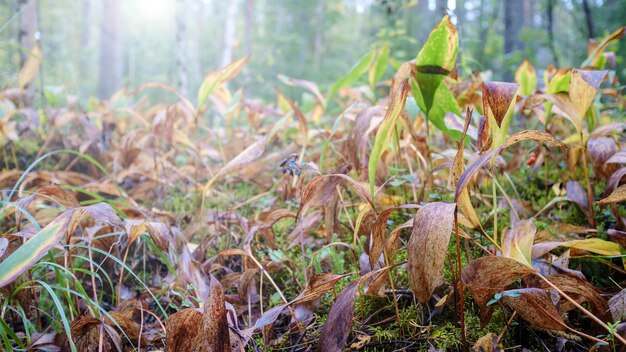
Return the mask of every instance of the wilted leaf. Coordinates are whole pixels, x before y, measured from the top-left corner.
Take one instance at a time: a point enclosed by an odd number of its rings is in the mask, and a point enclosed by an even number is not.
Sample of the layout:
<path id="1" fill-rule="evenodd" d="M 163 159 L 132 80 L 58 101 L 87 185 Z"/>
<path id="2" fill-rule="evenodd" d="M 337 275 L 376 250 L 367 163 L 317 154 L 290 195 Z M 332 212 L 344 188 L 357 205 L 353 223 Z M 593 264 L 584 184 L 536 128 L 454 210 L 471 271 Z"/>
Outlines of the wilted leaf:
<path id="1" fill-rule="evenodd" d="M 626 185 L 620 185 L 622 186 L 617 187 L 610 195 L 604 198 L 597 202 L 599 205 L 603 205 L 615 203 L 622 202 L 626 200 Z"/>
<path id="2" fill-rule="evenodd" d="M 537 229 L 531 220 L 522 220 L 517 222 L 513 228 L 503 234 L 501 247 L 504 256 L 514 259 L 532 268 L 532 259 L 531 257 L 532 247 Z"/>
<path id="3" fill-rule="evenodd" d="M 599 290 L 597 289 L 588 281 L 576 275 L 566 274 L 558 274 L 556 275 L 551 275 L 547 277 L 548 280 L 566 294 L 573 298 L 579 303 L 586 302 L 590 305 L 592 312 L 598 317 L 604 321 L 608 321 L 609 306 L 606 301 L 602 296 Z M 567 301 L 561 303 L 560 311 L 564 312 L 575 307 Z M 542 288 L 547 289 L 551 287 L 545 283 L 542 283 Z"/>
<path id="4" fill-rule="evenodd" d="M 502 150 L 520 141 L 527 140 L 532 140 L 541 143 L 553 144 L 563 149 L 567 150 L 567 146 L 553 137 L 551 134 L 541 131 L 533 131 L 527 130 L 515 134 L 506 139 L 503 144 L 496 148 L 491 150 L 483 155 L 466 169 L 460 177 L 456 187 L 455 196 L 455 201 L 458 202 L 461 193 L 475 174 L 494 157 Z"/>
<path id="5" fill-rule="evenodd" d="M 551 251 L 551 250 L 560 246 L 579 249 L 605 256 L 620 256 L 621 253 L 619 244 L 600 239 L 601 238 L 588 238 L 590 239 L 578 240 L 573 240 L 564 242 L 554 241 L 550 241 L 533 244 L 532 257 L 534 258 L 538 258 Z"/>
<path id="6" fill-rule="evenodd" d="M 0 263 L 0 288 L 12 282 L 33 265 L 60 241 L 72 233 L 78 224 L 78 221 L 83 214 L 88 213 L 97 220 L 110 224 L 115 225 L 121 228 L 121 223 L 115 212 L 107 203 L 100 203 L 89 206 L 69 209 L 60 215 L 50 223 L 43 228 L 11 254 L 4 261 Z"/>
<path id="7" fill-rule="evenodd" d="M 525 288 L 520 289 L 505 291 L 502 296 L 502 301 L 513 309 L 534 328 L 556 331 L 566 331 L 567 327 L 552 301 L 549 295 L 545 290 L 537 288 Z"/>
<path id="8" fill-rule="evenodd" d="M 471 292 L 474 299 L 482 309 L 487 308 L 487 303 L 491 300 L 496 292 L 500 292 L 520 278 L 527 275 L 535 273 L 533 269 L 511 258 L 490 256 L 479 258 L 471 262 L 463 269 L 462 276 L 463 282 Z"/>
<path id="9" fill-rule="evenodd" d="M 589 155 L 594 162 L 598 165 L 605 163 L 609 158 L 615 154 L 618 150 L 617 144 L 615 142 L 612 138 L 604 137 L 600 137 L 598 138 L 590 138 L 587 142 L 587 150 Z"/>
<path id="10" fill-rule="evenodd" d="M 304 291 L 293 300 L 290 304 L 295 304 L 302 303 L 320 298 L 324 294 L 328 292 L 333 289 L 338 281 L 343 278 L 348 274 L 340 275 L 329 273 L 323 273 L 318 275 L 311 277 Z"/>
<path id="11" fill-rule="evenodd" d="M 578 133 L 582 132 L 584 116 L 586 112 L 589 108 L 597 92 L 598 87 L 602 81 L 606 77 L 607 71 L 594 71 L 572 70 L 570 75 L 569 90 L 569 94 L 561 93 L 544 95 L 546 98 L 565 113 L 566 117 L 570 119 L 576 128 Z"/>
<path id="12" fill-rule="evenodd" d="M 202 313 L 193 308 L 185 308 L 171 315 L 166 322 L 166 352 L 189 351 L 193 351 L 194 345 L 194 339 L 198 332 L 198 327 L 200 326 L 202 319 Z"/>
<path id="13" fill-rule="evenodd" d="M 342 174 L 330 174 L 318 176 L 308 182 L 302 192 L 301 202 L 297 217 L 299 218 L 300 214 L 304 214 L 311 207 L 322 205 L 329 201 L 330 197 L 335 193 L 338 186 L 346 182 L 353 188 L 362 199 L 366 201 L 374 208 L 375 207 L 370 196 L 369 195 L 358 182 L 346 175 Z"/>
<path id="14" fill-rule="evenodd" d="M 418 210 L 415 217 L 411 236 L 407 245 L 408 257 L 408 271 L 411 287 L 418 301 L 423 304 L 427 303 L 436 287 L 441 283 L 443 276 L 442 271 L 445 260 L 445 256 L 453 227 L 456 204 L 436 202 L 427 204 Z"/>
<path id="15" fill-rule="evenodd" d="M 202 317 L 202 324 L 196 339 L 196 350 L 200 351 L 215 352 L 226 352 L 231 351 L 231 346 L 229 334 L 229 328 L 227 318 L 227 313 L 224 294 L 220 283 L 211 275 L 210 279 L 209 294 L 204 305 L 204 311 Z"/>
<path id="16" fill-rule="evenodd" d="M 626 320 L 626 289 L 624 289 L 619 292 L 609 299 L 608 303 L 612 317 L 615 322 L 622 321 Z"/>
<path id="17" fill-rule="evenodd" d="M 235 169 L 246 165 L 258 159 L 264 153 L 268 140 L 266 135 L 254 143 L 249 146 L 238 155 L 219 170 L 206 184 L 203 189 L 202 205 L 204 205 L 204 201 L 207 192 L 215 181 L 220 177 Z"/>
<path id="18" fill-rule="evenodd" d="M 306 80 L 292 78 L 284 75 L 278 75 L 279 80 L 288 85 L 293 86 L 297 86 L 303 88 L 307 90 L 313 94 L 320 104 L 325 105 L 326 102 L 321 93 L 317 84 L 314 82 Z"/>
<path id="19" fill-rule="evenodd" d="M 328 315 L 326 322 L 321 331 L 318 346 L 318 351 L 325 352 L 337 352 L 342 351 L 347 341 L 351 328 L 354 311 L 355 301 L 359 283 L 358 281 L 354 281 L 347 286 L 337 298 Z"/>
<path id="20" fill-rule="evenodd" d="M 383 252 L 386 234 L 387 224 L 388 221 L 393 212 L 400 209 L 417 209 L 421 206 L 412 204 L 394 207 L 387 209 L 379 214 L 375 221 L 374 226 L 372 230 L 372 239 L 369 254 L 370 266 L 374 268 L 374 265 L 378 260 L 380 256 Z"/>
<path id="21" fill-rule="evenodd" d="M 610 164 L 626 164 L 626 149 L 622 149 L 611 156 L 605 163 Z"/>
<path id="22" fill-rule="evenodd" d="M 492 118 L 500 128 L 504 119 L 513 105 L 519 88 L 519 84 L 503 82 L 484 82 L 482 88 L 482 93 L 483 111 L 488 118 Z"/>
<path id="23" fill-rule="evenodd" d="M 520 86 L 520 94 L 527 96 L 532 95 L 535 91 L 537 83 L 537 79 L 536 70 L 528 60 L 524 60 L 520 65 L 516 71 L 515 76 L 515 80 Z"/>
<path id="24" fill-rule="evenodd" d="M 587 59 L 582 63 L 581 67 L 593 66 L 597 66 L 598 61 L 602 54 L 611 43 L 623 37 L 626 32 L 626 27 L 622 26 L 616 30 L 608 36 L 599 44 L 595 48 L 589 55 Z"/>
<path id="25" fill-rule="evenodd" d="M 454 160 L 451 174 L 452 180 L 452 185 L 456 187 L 462 174 L 465 169 L 464 150 L 465 142 L 465 138 L 471 121 L 472 113 L 469 108 L 466 112 L 465 122 L 463 129 L 463 134 L 456 154 Z M 461 193 L 456 202 L 461 211 L 469 220 L 473 227 L 477 227 L 481 226 L 480 221 L 471 203 L 469 195 L 469 190 L 465 189 Z"/>
<path id="26" fill-rule="evenodd" d="M 214 71 L 208 74 L 203 81 L 198 91 L 197 106 L 199 110 L 202 107 L 208 97 L 218 88 L 224 83 L 236 76 L 246 64 L 250 56 L 246 56 L 229 64 L 220 70 Z"/>
<path id="27" fill-rule="evenodd" d="M 370 154 L 368 168 L 371 196 L 374 197 L 375 189 L 375 185 L 376 171 L 378 163 L 382 154 L 387 147 L 392 134 L 396 126 L 396 123 L 404 108 L 408 93 L 408 82 L 406 80 L 399 84 L 396 90 L 391 94 L 385 116 L 376 134 L 375 141 Z"/>
<path id="28" fill-rule="evenodd" d="M 577 204 L 585 211 L 587 211 L 589 207 L 588 206 L 587 195 L 585 191 L 577 181 L 569 180 L 566 186 L 567 198 L 573 202 Z"/>
<path id="29" fill-rule="evenodd" d="M 616 171 L 612 174 L 607 182 L 603 196 L 604 197 L 606 197 L 612 193 L 618 186 L 624 176 L 626 176 L 626 167 L 622 167 Z"/>

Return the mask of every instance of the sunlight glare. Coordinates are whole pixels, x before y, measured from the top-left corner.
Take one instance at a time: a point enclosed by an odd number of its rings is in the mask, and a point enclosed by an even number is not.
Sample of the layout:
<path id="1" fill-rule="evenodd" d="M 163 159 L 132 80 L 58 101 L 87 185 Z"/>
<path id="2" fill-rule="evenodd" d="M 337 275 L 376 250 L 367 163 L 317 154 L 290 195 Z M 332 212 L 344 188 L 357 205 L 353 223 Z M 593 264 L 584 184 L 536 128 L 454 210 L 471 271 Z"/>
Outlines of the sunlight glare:
<path id="1" fill-rule="evenodd" d="M 140 15 L 146 19 L 151 20 L 162 19 L 174 14 L 175 10 L 174 5 L 174 0 L 138 0 L 140 12 Z"/>

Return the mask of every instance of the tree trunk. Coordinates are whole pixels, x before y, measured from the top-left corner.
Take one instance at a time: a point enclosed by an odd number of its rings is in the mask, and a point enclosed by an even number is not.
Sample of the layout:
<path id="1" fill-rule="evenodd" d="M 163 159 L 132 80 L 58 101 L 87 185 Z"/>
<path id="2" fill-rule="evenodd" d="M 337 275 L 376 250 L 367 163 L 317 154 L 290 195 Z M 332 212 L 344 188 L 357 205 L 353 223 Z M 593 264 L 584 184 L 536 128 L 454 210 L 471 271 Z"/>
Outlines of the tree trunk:
<path id="1" fill-rule="evenodd" d="M 460 30 L 464 29 L 462 27 L 463 23 L 464 25 L 466 13 L 465 8 L 465 0 L 456 0 L 456 5 L 455 12 L 457 20 L 457 26 Z"/>
<path id="2" fill-rule="evenodd" d="M 314 69 L 319 76 L 320 71 L 321 61 L 323 56 L 324 40 L 324 32 L 325 6 L 324 1 L 320 0 L 317 5 L 315 11 L 315 21 L 316 25 L 314 43 L 313 59 L 313 63 Z"/>
<path id="3" fill-rule="evenodd" d="M 37 5 L 36 0 L 19 0 L 18 6 L 20 10 L 18 39 L 20 46 L 20 71 L 26 62 L 31 51 L 35 45 L 38 39 L 37 37 L 38 26 Z M 24 99 L 21 103 L 28 106 L 32 104 L 35 94 L 34 84 L 32 82 L 25 87 L 25 94 Z"/>
<path id="4" fill-rule="evenodd" d="M 587 39 L 590 39 L 589 40 L 594 38 L 594 34 L 592 17 L 591 10 L 589 5 L 588 0 L 583 0 L 582 2 L 584 14 L 586 22 L 587 30 Z"/>
<path id="5" fill-rule="evenodd" d="M 447 0 L 437 0 L 436 3 L 436 13 L 438 18 L 436 19 L 437 21 L 438 22 L 443 16 L 447 14 Z"/>
<path id="6" fill-rule="evenodd" d="M 523 16 L 524 10 L 522 0 L 504 1 L 504 20 L 505 28 L 504 39 L 505 41 L 504 46 L 505 54 L 510 55 L 515 51 L 523 49 L 523 43 L 519 37 L 521 28 L 522 28 L 524 20 Z"/>
<path id="7" fill-rule="evenodd" d="M 231 0 L 228 5 L 226 19 L 224 34 L 224 39 L 223 43 L 224 47 L 222 53 L 222 67 L 227 65 L 233 61 L 233 53 L 236 36 L 237 17 L 239 6 L 239 0 Z"/>
<path id="8" fill-rule="evenodd" d="M 88 48 L 90 48 L 91 40 L 91 15 L 92 11 L 91 0 L 81 0 L 81 23 L 80 42 L 80 46 L 81 50 L 85 50 L 89 51 Z M 79 76 L 85 78 L 89 77 L 89 69 L 90 55 L 80 55 L 79 62 Z M 79 84 L 81 95 L 85 96 L 85 86 L 82 82 Z"/>
<path id="9" fill-rule="evenodd" d="M 177 0 L 176 5 L 176 48 L 177 58 L 176 63 L 178 79 L 177 89 L 180 94 L 187 96 L 188 79 L 187 68 L 187 61 L 186 28 L 186 9 L 188 5 L 186 0 Z"/>
<path id="10" fill-rule="evenodd" d="M 554 63 L 556 67 L 559 67 L 559 61 L 554 41 L 553 19 L 554 5 L 554 0 L 547 0 L 547 5 L 546 9 L 547 21 L 548 43 L 550 50 L 552 54 Z"/>
<path id="11" fill-rule="evenodd" d="M 123 75 L 123 46 L 121 26 L 121 17 L 120 4 L 119 0 L 104 0 L 104 4 L 102 21 L 100 25 L 99 87 L 98 88 L 98 96 L 102 99 L 109 98 L 116 91 L 122 87 Z"/>
<path id="12" fill-rule="evenodd" d="M 36 41 L 35 36 L 38 27 L 37 18 L 36 0 L 19 0 L 19 9 L 21 10 L 19 20 L 19 29 L 18 38 L 21 49 L 20 56 L 20 68 L 23 66 L 27 59 L 29 54 L 33 47 Z"/>
<path id="13" fill-rule="evenodd" d="M 513 54 L 517 51 L 520 51 L 524 49 L 524 44 L 520 38 L 520 32 L 524 22 L 524 8 L 522 0 L 504 1 L 504 45 L 505 63 L 512 58 Z M 511 81 L 513 78 L 512 70 L 505 66 L 504 80 Z"/>

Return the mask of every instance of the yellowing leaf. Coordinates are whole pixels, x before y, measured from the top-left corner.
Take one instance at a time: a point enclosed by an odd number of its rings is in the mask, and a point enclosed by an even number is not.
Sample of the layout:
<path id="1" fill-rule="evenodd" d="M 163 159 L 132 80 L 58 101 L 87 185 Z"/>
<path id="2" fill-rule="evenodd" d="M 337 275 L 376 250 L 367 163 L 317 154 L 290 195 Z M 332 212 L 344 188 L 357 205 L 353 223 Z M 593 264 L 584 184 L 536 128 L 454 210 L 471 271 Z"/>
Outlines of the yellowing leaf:
<path id="1" fill-rule="evenodd" d="M 397 121 L 401 114 L 404 108 L 408 93 L 408 80 L 404 80 L 392 93 L 391 97 L 389 99 L 388 107 L 384 118 L 378 129 L 370 156 L 368 166 L 368 171 L 370 186 L 371 196 L 374 197 L 375 189 L 375 179 L 377 166 L 380 158 L 385 149 L 386 149 Z"/>
<path id="2" fill-rule="evenodd" d="M 532 268 L 532 247 L 537 229 L 531 220 L 523 220 L 517 222 L 513 228 L 504 233 L 501 244 L 503 255 L 516 260 Z"/>
<path id="3" fill-rule="evenodd" d="M 197 108 L 200 109 L 206 101 L 207 98 L 218 88 L 224 83 L 236 76 L 246 64 L 250 56 L 246 56 L 229 64 L 220 70 L 214 71 L 208 74 L 203 81 L 198 91 Z"/>
<path id="4" fill-rule="evenodd" d="M 27 59 L 19 73 L 18 82 L 18 87 L 21 89 L 25 88 L 36 76 L 39 70 L 41 63 L 42 58 L 42 54 L 39 43 L 36 42 L 31 51 Z"/>
<path id="5" fill-rule="evenodd" d="M 515 76 L 515 80 L 520 86 L 520 94 L 527 96 L 532 95 L 535 91 L 537 83 L 537 79 L 536 70 L 528 60 L 524 60 L 521 64 L 516 71 Z"/>

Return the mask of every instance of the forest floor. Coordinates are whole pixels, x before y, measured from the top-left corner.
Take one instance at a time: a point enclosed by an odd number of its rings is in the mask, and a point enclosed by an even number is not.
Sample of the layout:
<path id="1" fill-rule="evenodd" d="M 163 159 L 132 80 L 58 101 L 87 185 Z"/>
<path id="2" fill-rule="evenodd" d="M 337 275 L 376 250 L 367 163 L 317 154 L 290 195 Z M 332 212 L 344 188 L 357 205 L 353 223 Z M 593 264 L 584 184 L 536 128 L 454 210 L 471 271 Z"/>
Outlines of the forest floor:
<path id="1" fill-rule="evenodd" d="M 28 89 L 7 89 L 2 92 L 0 200 L 0 350 L 88 351 L 143 350 L 190 351 L 257 350 L 261 351 L 522 350 L 552 351 L 623 350 L 626 345 L 626 266 L 623 253 L 626 242 L 626 151 L 624 101 L 614 71 L 604 70 L 603 51 L 624 33 L 624 27 L 609 37 L 580 69 L 545 68 L 544 88 L 538 89 L 536 70 L 526 61 L 518 69 L 515 83 L 487 82 L 476 72 L 463 78 L 454 73 L 459 36 L 447 17 L 436 27 L 414 62 L 392 66 L 387 45 L 375 48 L 323 94 L 315 83 L 281 76 L 287 95 L 278 91 L 276 102 L 262 103 L 225 84 L 245 68 L 246 57 L 206 76 L 195 103 L 164 84 L 150 83 L 117 93 L 109 100 L 79 104 L 73 96 L 48 96 L 34 106 L 28 104 Z M 27 82 L 37 74 L 35 63 L 21 73 Z M 214 127 L 205 122 L 208 115 L 221 117 Z"/>

